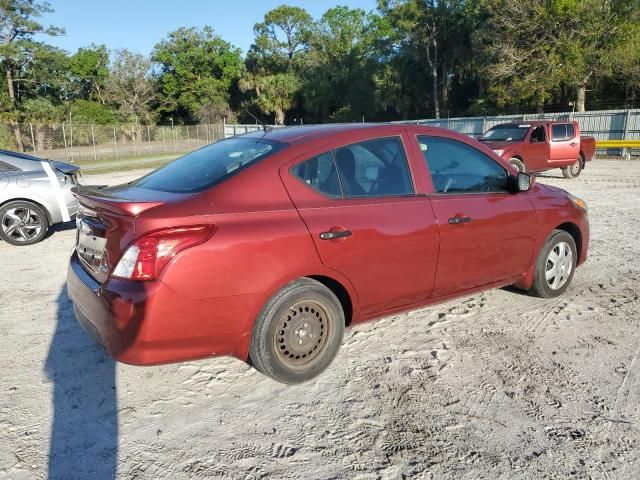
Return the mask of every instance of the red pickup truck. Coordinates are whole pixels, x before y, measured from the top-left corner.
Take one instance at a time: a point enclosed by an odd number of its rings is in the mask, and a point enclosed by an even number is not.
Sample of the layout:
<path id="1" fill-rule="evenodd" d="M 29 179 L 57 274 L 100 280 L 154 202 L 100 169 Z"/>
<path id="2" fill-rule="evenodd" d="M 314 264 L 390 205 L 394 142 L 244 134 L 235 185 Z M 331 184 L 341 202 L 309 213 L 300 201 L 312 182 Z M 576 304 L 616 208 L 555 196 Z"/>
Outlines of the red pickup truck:
<path id="1" fill-rule="evenodd" d="M 501 157 L 509 161 L 518 171 L 537 172 L 557 168 L 561 168 L 566 178 L 575 178 L 580 174 L 587 161 L 591 161 L 595 154 L 596 140 L 592 137 L 581 137 L 578 122 L 565 122 L 537 121 L 533 122 L 510 123 L 497 125 L 488 130 L 479 140 L 487 145 Z"/>

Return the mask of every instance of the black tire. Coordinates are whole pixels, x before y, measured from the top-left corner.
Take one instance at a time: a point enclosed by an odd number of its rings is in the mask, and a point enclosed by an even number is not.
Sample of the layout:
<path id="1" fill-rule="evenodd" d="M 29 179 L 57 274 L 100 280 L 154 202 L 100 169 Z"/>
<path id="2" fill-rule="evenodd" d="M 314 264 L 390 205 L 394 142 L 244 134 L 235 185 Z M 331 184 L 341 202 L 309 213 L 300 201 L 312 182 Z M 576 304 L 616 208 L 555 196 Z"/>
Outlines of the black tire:
<path id="1" fill-rule="evenodd" d="M 342 343 L 345 325 L 344 313 L 338 298 L 327 288 L 315 280 L 304 278 L 289 283 L 273 296 L 263 308 L 254 325 L 249 352 L 250 361 L 255 368 L 264 374 L 282 383 L 293 384 L 304 382 L 318 375 L 327 368 L 335 357 Z"/>
<path id="2" fill-rule="evenodd" d="M 578 177 L 582 171 L 584 166 L 584 160 L 582 154 L 581 154 L 574 164 L 566 167 L 562 167 L 563 176 L 568 179 L 573 179 Z"/>
<path id="3" fill-rule="evenodd" d="M 526 168 L 524 162 L 518 158 L 514 157 L 509 160 L 510 164 L 517 168 L 519 172 L 523 172 L 524 173 L 526 172 Z"/>
<path id="4" fill-rule="evenodd" d="M 574 275 L 578 256 L 578 251 L 573 237 L 565 231 L 561 230 L 554 230 L 548 238 L 540 252 L 536 261 L 533 284 L 528 293 L 543 298 L 549 298 L 556 297 L 564 293 L 570 284 Z M 570 258 L 558 265 L 555 271 L 561 277 L 557 287 L 553 287 L 556 276 L 547 281 L 547 272 L 553 270 L 552 265 L 553 260 L 550 257 L 550 253 L 555 250 L 556 256 L 561 243 L 571 251 Z"/>
<path id="5" fill-rule="evenodd" d="M 47 233 L 49 225 L 48 219 L 45 210 L 37 204 L 28 201 L 16 200 L 4 204 L 0 209 L 0 239 L 10 244 L 18 246 L 23 246 L 35 244 L 43 239 Z"/>

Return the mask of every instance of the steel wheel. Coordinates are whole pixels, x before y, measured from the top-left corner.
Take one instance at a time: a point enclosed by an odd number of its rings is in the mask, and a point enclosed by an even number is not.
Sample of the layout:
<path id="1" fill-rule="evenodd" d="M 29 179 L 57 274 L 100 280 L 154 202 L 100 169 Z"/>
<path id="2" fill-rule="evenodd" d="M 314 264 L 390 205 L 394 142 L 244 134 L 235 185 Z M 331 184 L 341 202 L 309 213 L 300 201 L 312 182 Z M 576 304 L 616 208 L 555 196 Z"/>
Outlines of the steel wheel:
<path id="1" fill-rule="evenodd" d="M 571 274 L 573 267 L 573 253 L 570 245 L 566 242 L 560 242 L 552 248 L 547 256 L 545 274 L 545 278 L 548 286 L 553 290 L 558 290 L 564 286 Z"/>
<path id="2" fill-rule="evenodd" d="M 249 360 L 256 369 L 278 381 L 289 384 L 304 382 L 320 374 L 334 359 L 339 349 L 343 336 L 345 325 L 345 319 L 343 307 L 334 293 L 318 281 L 308 278 L 301 278 L 287 284 L 273 295 L 264 306 L 254 324 L 249 352 Z"/>
<path id="3" fill-rule="evenodd" d="M 5 236 L 13 242 L 17 244 L 31 242 L 38 238 L 46 227 L 46 219 L 43 218 L 42 213 L 31 207 L 21 205 L 5 210 L 2 219 L 2 230 Z"/>
<path id="4" fill-rule="evenodd" d="M 580 158 L 579 160 L 569 167 L 570 168 L 570 172 L 573 178 L 579 175 L 581 171 L 581 163 Z"/>
<path id="5" fill-rule="evenodd" d="M 274 338 L 274 348 L 280 361 L 290 368 L 306 367 L 317 359 L 323 352 L 331 325 L 327 320 L 326 308 L 315 300 L 302 300 L 291 307 L 280 319 L 276 327 Z"/>

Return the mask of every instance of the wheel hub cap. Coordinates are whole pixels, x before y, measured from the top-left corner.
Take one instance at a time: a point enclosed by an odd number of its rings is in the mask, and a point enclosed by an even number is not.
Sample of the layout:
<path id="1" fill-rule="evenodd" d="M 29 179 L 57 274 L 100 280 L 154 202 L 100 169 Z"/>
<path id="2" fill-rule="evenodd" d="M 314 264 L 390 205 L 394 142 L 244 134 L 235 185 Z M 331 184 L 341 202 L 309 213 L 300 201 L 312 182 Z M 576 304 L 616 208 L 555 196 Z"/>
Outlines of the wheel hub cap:
<path id="1" fill-rule="evenodd" d="M 325 346 L 329 327 L 326 310 L 319 302 L 308 300 L 302 300 L 293 305 L 278 321 L 274 337 L 274 346 L 278 357 L 284 364 L 291 368 L 307 366 L 319 356 Z"/>
<path id="2" fill-rule="evenodd" d="M 569 278 L 573 267 L 573 253 L 571 248 L 567 242 L 560 242 L 550 251 L 547 258 L 545 274 L 547 285 L 553 290 L 557 290 L 564 286 Z"/>

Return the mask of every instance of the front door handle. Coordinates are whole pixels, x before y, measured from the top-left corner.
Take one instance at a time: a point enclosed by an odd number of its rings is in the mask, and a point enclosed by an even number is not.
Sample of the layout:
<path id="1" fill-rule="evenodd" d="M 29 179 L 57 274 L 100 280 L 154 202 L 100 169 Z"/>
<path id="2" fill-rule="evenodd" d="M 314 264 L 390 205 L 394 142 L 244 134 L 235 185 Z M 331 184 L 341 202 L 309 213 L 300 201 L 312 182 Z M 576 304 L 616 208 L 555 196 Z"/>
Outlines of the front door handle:
<path id="1" fill-rule="evenodd" d="M 448 223 L 454 225 L 463 224 L 471 222 L 471 217 L 463 216 L 457 216 L 448 219 Z"/>
<path id="2" fill-rule="evenodd" d="M 352 232 L 349 230 L 340 230 L 338 231 L 329 231 L 320 233 L 319 237 L 323 240 L 332 240 L 342 238 L 346 238 L 352 236 Z"/>
<path id="3" fill-rule="evenodd" d="M 571 146 L 573 147 L 577 145 L 577 143 L 575 142 L 571 142 L 570 145 Z"/>

